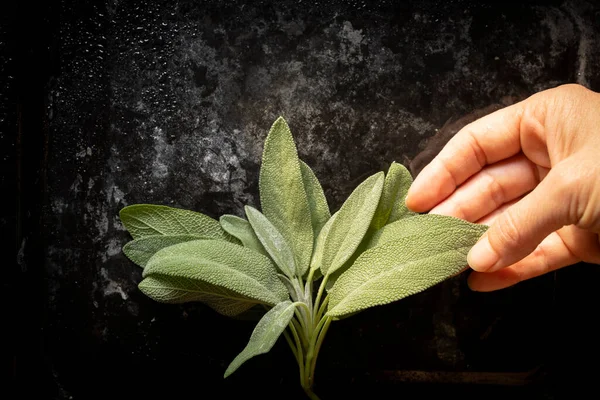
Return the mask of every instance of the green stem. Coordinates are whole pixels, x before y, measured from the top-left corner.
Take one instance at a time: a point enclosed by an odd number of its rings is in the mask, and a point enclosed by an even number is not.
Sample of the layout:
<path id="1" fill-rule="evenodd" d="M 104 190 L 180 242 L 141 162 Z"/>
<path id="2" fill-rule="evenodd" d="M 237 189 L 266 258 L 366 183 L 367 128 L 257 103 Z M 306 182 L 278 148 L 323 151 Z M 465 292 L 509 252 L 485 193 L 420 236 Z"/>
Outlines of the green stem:
<path id="1" fill-rule="evenodd" d="M 310 387 L 303 387 L 304 390 L 307 396 L 312 400 L 320 400 L 320 398 L 314 393 Z"/>
<path id="2" fill-rule="evenodd" d="M 315 321 L 319 321 L 321 320 L 329 301 L 329 294 L 327 294 L 317 313 L 315 317 Z"/>
<path id="3" fill-rule="evenodd" d="M 295 355 L 299 366 L 301 385 L 307 396 L 312 400 L 319 400 L 319 398 L 312 390 L 316 365 L 316 361 L 323 339 L 331 321 L 330 317 L 323 317 L 329 301 L 328 294 L 322 301 L 328 276 L 324 277 L 320 284 L 316 299 L 312 303 L 312 285 L 313 271 L 311 271 L 304 286 L 301 278 L 292 281 L 292 286 L 297 299 L 294 303 L 295 307 L 295 316 L 289 324 L 296 344 L 294 344 L 287 334 L 286 339 Z"/>
<path id="4" fill-rule="evenodd" d="M 316 347 L 314 351 L 314 356 L 311 362 L 311 365 L 309 373 L 312 381 L 314 377 L 317 359 L 322 344 L 330 325 L 332 320 L 331 317 L 325 317 L 325 322 L 318 336 Z"/>
<path id="5" fill-rule="evenodd" d="M 314 275 L 314 271 L 316 271 L 312 269 L 309 271 L 309 275 L 307 276 L 306 283 L 308 284 L 312 284 L 312 282 Z"/>
<path id="6" fill-rule="evenodd" d="M 310 314 L 311 310 L 307 304 L 301 301 L 298 301 L 293 304 L 300 307 L 303 307 L 306 311 L 306 312 Z"/>
<path id="7" fill-rule="evenodd" d="M 302 281 L 301 278 L 297 277 L 291 282 L 293 282 L 293 286 L 299 301 L 301 301 L 305 300 L 304 297 L 304 286 Z"/>
<path id="8" fill-rule="evenodd" d="M 294 318 L 293 320 L 292 318 L 292 323 L 297 332 L 300 332 L 300 336 L 302 347 L 301 345 L 300 350 L 307 349 L 309 344 L 308 339 L 305 335 L 304 329 L 302 325 L 298 320 L 298 318 Z M 295 316 L 298 317 L 298 314 Z"/>
<path id="9" fill-rule="evenodd" d="M 328 279 L 328 275 L 325 275 L 322 280 L 320 284 L 317 296 L 314 305 L 313 314 L 316 315 L 318 310 L 319 310 L 320 305 L 319 303 L 321 298 Z M 314 322 L 316 322 L 318 319 L 315 318 Z"/>
<path id="10" fill-rule="evenodd" d="M 283 333 L 286 340 L 289 346 L 292 351 L 297 362 L 300 367 L 302 367 L 302 365 L 299 356 L 299 352 L 302 350 L 297 348 L 297 347 L 292 340 L 292 339 L 287 331 L 284 331 Z"/>
<path id="11" fill-rule="evenodd" d="M 305 303 L 310 300 L 305 299 L 305 288 L 301 278 L 297 277 L 293 282 L 293 286 L 298 298 L 296 302 L 298 304 L 300 304 L 304 307 L 300 309 L 298 314 L 298 309 L 295 310 L 296 314 L 301 322 L 303 327 L 305 336 L 308 338 L 309 336 L 309 329 L 312 325 L 312 307 L 310 307 Z"/>
<path id="12" fill-rule="evenodd" d="M 290 330 L 291 330 L 295 340 L 298 351 L 297 353 L 298 357 L 299 366 L 300 374 L 300 381 L 302 386 L 304 387 L 305 378 L 304 373 L 304 369 L 303 367 L 304 363 L 302 347 L 298 334 L 295 327 L 294 328 L 294 324 L 289 324 Z"/>
<path id="13" fill-rule="evenodd" d="M 313 330 L 306 355 L 306 361 L 304 367 L 304 374 L 307 386 L 312 388 L 314 377 L 311 373 L 311 371 L 313 368 L 313 361 L 317 354 L 318 350 L 316 350 L 316 347 L 320 333 L 324 325 L 330 318 L 322 318 L 319 322 L 315 329 Z"/>

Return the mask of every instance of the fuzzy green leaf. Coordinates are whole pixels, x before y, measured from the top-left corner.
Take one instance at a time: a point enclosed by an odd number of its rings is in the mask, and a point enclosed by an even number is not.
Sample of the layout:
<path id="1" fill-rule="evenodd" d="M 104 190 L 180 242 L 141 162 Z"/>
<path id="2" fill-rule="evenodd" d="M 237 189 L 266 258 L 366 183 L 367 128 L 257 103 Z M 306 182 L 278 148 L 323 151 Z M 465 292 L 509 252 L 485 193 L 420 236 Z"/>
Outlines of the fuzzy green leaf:
<path id="1" fill-rule="evenodd" d="M 238 241 L 223 230 L 218 221 L 201 213 L 187 210 L 159 205 L 137 204 L 122 208 L 119 214 L 124 226 L 134 239 L 147 236 L 158 235 L 196 235 L 235 242 Z"/>
<path id="2" fill-rule="evenodd" d="M 268 253 L 282 272 L 291 279 L 295 278 L 296 268 L 296 264 L 294 254 L 285 238 L 269 220 L 259 211 L 250 206 L 245 206 L 246 215 L 256 235 Z"/>
<path id="3" fill-rule="evenodd" d="M 145 278 L 138 285 L 139 289 L 147 296 L 158 302 L 172 304 L 176 304 L 190 302 L 201 302 L 207 305 L 217 312 L 228 317 L 232 317 L 240 315 L 247 311 L 258 303 L 253 299 L 242 296 L 238 293 L 219 286 L 212 285 L 200 280 L 191 280 L 186 277 L 182 277 L 156 274 Z"/>
<path id="4" fill-rule="evenodd" d="M 388 223 L 398 220 L 408 213 L 412 213 L 405 207 L 404 200 L 409 188 L 412 183 L 412 178 L 409 171 L 400 163 L 392 162 L 386 175 L 383 190 L 377 209 L 371 223 L 371 229 L 378 230 Z"/>
<path id="5" fill-rule="evenodd" d="M 325 241 L 321 269 L 323 275 L 331 274 L 341 267 L 352 255 L 361 242 L 369 227 L 381 195 L 384 179 L 384 173 L 380 172 L 368 178 L 355 189 L 341 207 L 336 218 L 333 222 Z"/>
<path id="6" fill-rule="evenodd" d="M 313 255 L 311 260 L 310 271 L 313 271 L 313 275 L 320 271 L 320 267 L 322 263 L 323 254 L 324 246 L 325 242 L 330 230 L 331 226 L 338 214 L 336 211 L 331 217 L 325 224 L 322 228 L 318 236 L 314 249 Z M 315 274 L 314 279 L 318 278 Z"/>
<path id="7" fill-rule="evenodd" d="M 412 184 L 413 180 L 412 176 L 409 171 L 402 164 L 396 164 L 402 167 L 397 170 L 398 176 L 397 180 L 400 180 L 400 186 L 397 192 L 396 199 L 393 205 L 388 219 L 387 224 L 397 221 L 403 218 L 409 217 L 418 214 L 406 208 L 405 199 L 409 189 Z"/>
<path id="8" fill-rule="evenodd" d="M 313 246 L 313 231 L 310 208 L 302 177 L 301 169 L 297 151 L 291 132 L 285 120 L 280 117 L 273 124 L 265 141 L 259 180 L 260 197 L 262 212 L 277 229 L 288 243 L 298 263 L 298 271 L 305 271 L 310 262 Z"/>
<path id="9" fill-rule="evenodd" d="M 386 242 L 364 252 L 349 269 L 341 275 L 329 293 L 330 299 L 327 315 L 334 317 L 341 317 L 367 308 L 390 303 L 424 290 L 462 271 L 467 264 L 466 257 L 469 250 L 487 229 L 485 225 L 472 224 L 448 216 L 443 220 L 437 220 L 437 228 Z"/>
<path id="10" fill-rule="evenodd" d="M 141 267 L 145 267 L 148 261 L 155 253 L 164 248 L 176 244 L 194 240 L 209 239 L 198 235 L 153 235 L 149 236 L 145 236 L 131 241 L 125 244 L 123 248 L 123 253 L 132 261 Z"/>
<path id="11" fill-rule="evenodd" d="M 220 240 L 196 240 L 169 246 L 157 252 L 148 262 L 143 272 L 143 278 L 154 278 L 150 282 L 140 283 L 140 289 L 147 295 L 160 302 L 179 303 L 190 301 L 201 301 L 218 310 L 226 306 L 233 300 L 246 303 L 274 305 L 289 298 L 286 288 L 277 276 L 275 267 L 268 258 L 242 246 Z M 165 287 L 155 286 L 156 282 L 165 282 Z"/>
<path id="12" fill-rule="evenodd" d="M 229 234 L 241 241 L 244 246 L 254 250 L 264 255 L 269 255 L 266 251 L 255 233 L 250 223 L 244 219 L 234 215 L 222 215 L 219 220 L 222 227 Z"/>
<path id="13" fill-rule="evenodd" d="M 224 374 L 225 379 L 234 372 L 246 361 L 255 356 L 266 353 L 272 348 L 288 325 L 294 314 L 295 304 L 289 301 L 285 301 L 276 305 L 263 316 L 256 326 L 247 345 L 243 350 L 230 364 Z"/>
<path id="14" fill-rule="evenodd" d="M 449 223 L 456 228 L 466 229 L 470 229 L 474 224 L 462 219 L 442 215 L 430 214 L 417 214 L 399 220 L 385 226 L 381 229 L 373 234 L 368 244 L 368 248 L 379 246 L 387 242 L 396 240 L 406 236 L 423 235 L 427 235 L 440 230 L 445 232 Z"/>
<path id="15" fill-rule="evenodd" d="M 316 243 L 317 238 L 322 228 L 327 222 L 330 219 L 331 215 L 325 195 L 321 185 L 313 171 L 307 164 L 300 160 L 300 164 L 303 181 L 308 200 L 311 216 L 314 242 Z"/>

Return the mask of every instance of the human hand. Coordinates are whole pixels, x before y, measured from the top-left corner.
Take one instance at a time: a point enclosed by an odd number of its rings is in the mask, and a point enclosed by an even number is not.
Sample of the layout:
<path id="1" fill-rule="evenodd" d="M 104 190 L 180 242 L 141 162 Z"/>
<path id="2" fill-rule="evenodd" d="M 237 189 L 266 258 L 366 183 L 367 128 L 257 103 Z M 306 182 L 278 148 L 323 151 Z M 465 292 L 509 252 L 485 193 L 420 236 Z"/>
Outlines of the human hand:
<path id="1" fill-rule="evenodd" d="M 477 291 L 497 290 L 577 262 L 600 263 L 600 106 L 600 95 L 581 86 L 570 84 L 540 92 L 520 102 L 492 113 L 464 127 L 450 140 L 439 154 L 417 176 L 406 198 L 406 206 L 414 211 L 454 216 L 470 221 L 490 225 L 489 229 L 468 254 L 468 264 L 475 271 L 468 278 L 470 288 Z"/>

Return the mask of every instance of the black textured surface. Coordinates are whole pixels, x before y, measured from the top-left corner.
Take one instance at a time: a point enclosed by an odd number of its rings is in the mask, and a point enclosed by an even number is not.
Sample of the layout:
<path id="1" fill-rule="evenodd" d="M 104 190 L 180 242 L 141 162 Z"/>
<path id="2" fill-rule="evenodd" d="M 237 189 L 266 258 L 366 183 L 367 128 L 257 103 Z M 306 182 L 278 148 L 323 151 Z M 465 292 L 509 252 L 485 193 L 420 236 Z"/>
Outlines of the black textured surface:
<path id="1" fill-rule="evenodd" d="M 10 247 L 7 278 L 2 284 L 8 322 L 7 371 L 15 399 L 37 394 L 39 399 L 278 397 L 301 398 L 296 365 L 282 340 L 269 354 L 255 358 L 226 380 L 221 379 L 226 366 L 245 345 L 253 323 L 227 319 L 200 305 L 171 306 L 154 303 L 137 290 L 141 271 L 119 252 L 129 238 L 118 221 L 118 211 L 127 204 L 152 203 L 193 209 L 214 217 L 224 213 L 241 214 L 244 203 L 258 206 L 257 177 L 263 141 L 271 123 L 281 114 L 289 121 L 302 158 L 313 167 L 334 210 L 363 178 L 397 161 L 408 165 L 437 131 L 466 115 L 490 105 L 516 101 L 540 90 L 573 81 L 600 91 L 600 7 L 593 1 L 522 2 L 504 6 L 462 1 L 427 1 L 423 2 L 305 1 L 115 1 L 68 1 L 3 6 L 0 45 L 2 190 L 9 195 L 1 217 L 2 238 Z M 469 398 L 519 396 L 559 399 L 564 391 L 585 386 L 596 370 L 592 323 L 597 313 L 597 267 L 578 265 L 496 293 L 472 293 L 461 276 L 393 305 L 373 309 L 332 325 L 319 359 L 316 391 L 325 399 L 368 396 L 396 398 L 410 393 L 456 395 Z M 427 383 L 415 384 L 416 370 L 467 374 L 432 376 Z M 489 386 L 481 373 L 498 373 Z M 509 375 L 533 370 L 539 372 L 528 377 Z M 389 371 L 404 371 L 399 382 Z"/>

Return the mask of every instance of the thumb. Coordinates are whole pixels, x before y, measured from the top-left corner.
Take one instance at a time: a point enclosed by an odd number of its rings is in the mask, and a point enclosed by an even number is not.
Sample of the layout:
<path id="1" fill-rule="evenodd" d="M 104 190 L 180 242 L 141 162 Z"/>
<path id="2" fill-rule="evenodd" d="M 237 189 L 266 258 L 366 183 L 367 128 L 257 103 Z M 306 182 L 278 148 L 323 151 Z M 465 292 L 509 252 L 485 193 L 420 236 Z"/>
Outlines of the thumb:
<path id="1" fill-rule="evenodd" d="M 513 264 L 534 251 L 544 238 L 564 226 L 576 223 L 576 216 L 572 215 L 573 205 L 576 199 L 576 179 L 570 179 L 569 169 L 558 163 L 533 191 L 497 217 L 487 231 L 469 252 L 467 259 L 469 266 L 474 270 L 480 272 L 492 272 Z"/>

